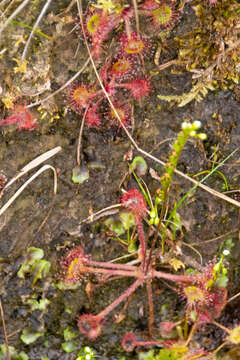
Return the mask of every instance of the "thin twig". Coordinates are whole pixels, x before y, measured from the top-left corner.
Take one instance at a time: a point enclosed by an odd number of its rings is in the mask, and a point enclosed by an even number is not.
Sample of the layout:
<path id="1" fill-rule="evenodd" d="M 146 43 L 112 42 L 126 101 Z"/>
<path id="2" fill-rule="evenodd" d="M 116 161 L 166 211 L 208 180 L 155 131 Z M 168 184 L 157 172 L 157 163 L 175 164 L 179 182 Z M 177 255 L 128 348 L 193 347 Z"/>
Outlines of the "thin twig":
<path id="1" fill-rule="evenodd" d="M 133 0 L 134 11 L 135 15 L 136 27 L 136 31 L 139 38 L 140 31 L 139 22 L 138 9 L 136 0 Z"/>
<path id="2" fill-rule="evenodd" d="M 3 6 L 7 5 L 5 4 L 10 0 L 2 0 L 0 6 L 0 8 Z M 13 1 L 15 0 L 11 0 Z"/>
<path id="3" fill-rule="evenodd" d="M 54 201 L 53 201 L 51 206 L 46 216 L 41 223 L 38 228 L 36 232 L 37 233 L 39 233 L 48 220 L 52 212 L 54 204 Z"/>
<path id="4" fill-rule="evenodd" d="M 80 224 L 84 223 L 93 222 L 95 220 L 99 219 L 99 218 L 107 215 L 111 212 L 111 214 L 118 212 L 118 209 L 123 205 L 119 204 L 114 204 L 99 211 L 93 214 L 92 214 L 86 218 L 81 221 Z M 112 209 L 113 211 L 112 213 L 111 211 Z"/>
<path id="5" fill-rule="evenodd" d="M 19 329 L 9 334 L 8 335 L 8 340 L 11 336 L 12 337 L 22 331 L 22 329 Z"/>
<path id="6" fill-rule="evenodd" d="M 188 247 L 193 251 L 198 254 L 198 255 L 200 259 L 200 263 L 202 266 L 202 261 L 203 263 L 202 258 L 202 257 L 201 253 L 192 246 L 192 244 L 187 244 L 189 243 L 182 242 L 182 244 L 186 246 L 187 247 Z"/>
<path id="7" fill-rule="evenodd" d="M 158 66 L 158 70 L 162 70 L 165 69 L 170 66 L 173 65 L 178 64 L 176 65 L 180 65 L 182 64 L 178 61 L 180 60 L 171 60 L 167 62 Z"/>
<path id="8" fill-rule="evenodd" d="M 234 230 L 232 230 L 224 234 L 217 237 L 215 237 L 211 239 L 200 242 L 196 242 L 190 244 L 193 246 L 203 246 L 207 243 L 213 242 L 221 239 L 226 237 L 226 236 L 230 235 L 239 231 L 239 228 L 238 228 Z"/>
<path id="9" fill-rule="evenodd" d="M 232 297 L 228 299 L 227 303 L 229 303 L 234 300 L 240 296 L 240 292 L 239 292 L 233 296 Z"/>
<path id="10" fill-rule="evenodd" d="M 151 154 L 151 153 L 155 151 L 158 147 L 166 142 L 171 141 L 175 141 L 175 138 L 171 137 L 172 138 L 167 138 L 161 141 L 154 146 L 149 153 Z"/>
<path id="11" fill-rule="evenodd" d="M 148 158 L 152 160 L 165 167 L 166 163 L 155 157 L 139 147 L 122 121 L 108 94 L 105 88 L 97 70 L 94 61 L 88 44 L 84 27 L 82 9 L 82 0 L 77 0 L 78 10 L 83 34 L 86 46 L 88 51 L 89 57 L 93 67 L 96 76 L 102 89 L 104 94 L 108 101 L 115 115 L 129 139 L 131 143 L 132 143 L 136 150 Z M 189 181 L 193 183 L 197 187 L 199 187 L 209 193 L 238 207 L 240 207 L 240 202 L 237 201 L 215 190 L 214 190 L 207 186 L 193 179 L 187 175 L 178 170 L 175 170 L 175 173 L 179 175 Z M 236 148 L 235 152 L 239 150 Z"/>
<path id="12" fill-rule="evenodd" d="M 2 321 L 4 336 L 6 351 L 7 356 L 7 360 L 11 360 L 11 356 L 10 354 L 8 342 L 8 338 L 7 334 L 5 321 L 3 308 L 2 305 L 1 298 L 0 301 L 0 310 Z"/>
<path id="13" fill-rule="evenodd" d="M 0 29 L 0 34 L 18 14 L 27 4 L 30 0 L 26 0 L 24 1 L 23 1 L 11 15 L 2 26 Z"/>
<path id="14" fill-rule="evenodd" d="M 2 13 L 0 17 L 1 20 L 4 16 L 14 3 L 15 0 L 12 0 L 10 3 Z M 0 6 L 1 6 L 5 5 L 1 3 L 1 5 Z"/>
<path id="15" fill-rule="evenodd" d="M 37 19 L 37 20 L 34 25 L 27 41 L 23 51 L 21 59 L 21 63 L 24 62 L 27 52 L 29 46 L 32 38 L 34 34 L 34 33 L 43 17 L 46 11 L 52 0 L 47 0 L 44 6 L 43 6 L 42 10 Z"/>

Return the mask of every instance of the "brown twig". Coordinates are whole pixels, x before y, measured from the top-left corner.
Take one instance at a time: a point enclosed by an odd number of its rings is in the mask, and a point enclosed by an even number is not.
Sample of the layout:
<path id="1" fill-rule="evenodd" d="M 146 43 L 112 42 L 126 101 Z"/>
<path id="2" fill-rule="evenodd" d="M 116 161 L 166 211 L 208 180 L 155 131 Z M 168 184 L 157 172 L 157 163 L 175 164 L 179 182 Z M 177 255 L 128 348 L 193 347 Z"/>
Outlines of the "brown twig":
<path id="1" fill-rule="evenodd" d="M 136 31 L 139 38 L 140 31 L 139 24 L 139 22 L 138 9 L 136 0 L 133 0 L 133 3 L 135 15 L 136 27 Z"/>
<path id="2" fill-rule="evenodd" d="M 5 321 L 3 308 L 2 305 L 1 298 L 0 301 L 0 310 L 2 321 L 4 335 L 4 339 L 6 348 L 7 360 L 11 360 L 11 356 L 10 354 L 8 342 L 8 338 L 7 334 Z"/>

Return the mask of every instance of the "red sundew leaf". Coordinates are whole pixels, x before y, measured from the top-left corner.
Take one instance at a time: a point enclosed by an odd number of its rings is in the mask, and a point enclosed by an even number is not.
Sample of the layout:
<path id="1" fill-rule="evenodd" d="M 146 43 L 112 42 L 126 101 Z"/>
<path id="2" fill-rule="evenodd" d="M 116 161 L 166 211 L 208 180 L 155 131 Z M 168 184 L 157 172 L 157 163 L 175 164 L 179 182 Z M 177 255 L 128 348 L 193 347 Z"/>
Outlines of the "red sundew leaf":
<path id="1" fill-rule="evenodd" d="M 98 113 L 96 112 L 97 110 L 97 106 L 92 106 L 94 107 L 89 108 L 86 115 L 86 124 L 90 127 L 96 127 L 100 126 L 101 122 L 100 121 L 100 117 Z"/>
<path id="2" fill-rule="evenodd" d="M 89 104 L 92 99 L 95 95 L 95 94 L 90 91 L 85 84 L 79 83 L 77 83 L 68 88 L 66 96 L 68 101 L 69 107 L 73 109 L 75 112 L 80 113 L 82 112 L 82 109 L 86 108 Z"/>
<path id="3" fill-rule="evenodd" d="M 160 5 L 157 3 L 153 0 L 146 0 L 144 3 L 139 6 L 141 9 L 148 10 L 154 10 Z"/>
<path id="4" fill-rule="evenodd" d="M 120 15 L 114 14 L 102 16 L 102 14 L 95 14 L 90 17 L 90 18 L 87 23 L 87 27 L 88 31 L 91 36 L 92 43 L 93 47 L 93 57 L 98 58 L 99 58 L 101 54 L 103 51 L 102 46 L 104 41 L 106 41 L 110 32 L 118 25 L 121 19 Z"/>
<path id="5" fill-rule="evenodd" d="M 124 126 L 128 127 L 129 126 L 130 118 L 130 109 L 128 105 L 125 105 L 119 106 L 116 104 L 114 104 L 114 108 L 115 108 Z M 121 125 L 118 120 L 114 110 L 111 107 L 110 112 L 110 117 L 114 122 L 115 123 L 117 122 L 121 128 Z"/>
<path id="6" fill-rule="evenodd" d="M 141 218 L 146 215 L 147 211 L 147 207 L 146 202 L 142 194 L 136 189 L 131 189 L 127 191 L 126 192 L 123 196 L 122 195 L 121 202 L 125 208 L 133 212 L 136 217 Z"/>
<path id="7" fill-rule="evenodd" d="M 149 80 L 141 79 L 135 79 L 128 83 L 122 84 L 121 85 L 129 90 L 134 98 L 138 100 L 140 100 L 144 97 L 145 97 L 149 96 L 150 90 L 150 82 Z"/>
<path id="8" fill-rule="evenodd" d="M 74 283 L 78 282 L 81 277 L 83 277 L 83 275 L 79 269 L 83 269 L 84 264 L 89 258 L 89 256 L 85 255 L 83 251 L 82 247 L 79 246 L 72 249 L 62 258 L 61 263 L 62 276 L 61 276 L 65 282 Z"/>
<path id="9" fill-rule="evenodd" d="M 120 35 L 122 36 L 118 39 L 121 45 L 122 51 L 121 50 L 122 56 L 131 55 L 145 55 L 149 49 L 151 42 L 147 41 L 145 37 L 139 37 L 137 33 L 133 32 L 132 32 L 129 38 L 127 34 Z"/>
<path id="10" fill-rule="evenodd" d="M 93 340 L 99 336 L 101 332 L 102 328 L 101 323 L 102 323 L 102 319 L 100 317 L 90 314 L 85 314 L 78 317 L 78 325 L 80 332 L 81 332 L 85 335 L 88 336 L 89 339 Z"/>
<path id="11" fill-rule="evenodd" d="M 0 122 L 0 126 L 2 126 L 12 124 L 16 124 L 18 128 L 19 131 L 24 129 L 25 130 L 33 131 L 37 126 L 37 120 L 35 117 L 24 105 L 20 104 L 16 104 L 10 116 L 9 116 L 5 119 L 1 119 Z"/>

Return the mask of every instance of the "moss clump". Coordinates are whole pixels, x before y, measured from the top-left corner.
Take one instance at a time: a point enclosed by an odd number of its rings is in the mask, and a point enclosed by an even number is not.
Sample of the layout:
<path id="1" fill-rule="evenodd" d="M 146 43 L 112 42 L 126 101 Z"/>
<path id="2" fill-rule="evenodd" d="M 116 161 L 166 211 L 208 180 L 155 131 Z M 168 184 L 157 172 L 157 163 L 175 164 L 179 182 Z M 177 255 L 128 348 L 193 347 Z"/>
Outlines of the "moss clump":
<path id="1" fill-rule="evenodd" d="M 240 5 L 237 0 L 226 0 L 218 1 L 215 6 L 210 6 L 208 1 L 195 1 L 195 13 L 198 19 L 198 23 L 196 28 L 180 37 L 176 38 L 179 48 L 179 61 L 186 66 L 186 69 L 190 71 L 199 71 L 199 77 L 208 83 L 210 79 L 217 86 L 224 88 L 228 88 L 232 83 L 238 83 L 240 78 L 240 66 L 239 62 L 240 54 L 240 32 L 239 23 Z"/>
<path id="2" fill-rule="evenodd" d="M 189 71 L 193 73 L 193 86 L 190 92 L 179 96 L 169 95 L 171 96 L 159 96 L 160 100 L 171 101 L 176 101 L 179 106 L 183 106 L 193 100 L 200 101 L 206 96 L 209 90 L 222 89 L 232 89 L 234 90 L 240 79 L 240 30 L 239 25 L 240 3 L 236 0 L 223 0 L 219 1 L 212 7 L 207 0 L 196 0 L 193 4 L 193 8 L 197 19 L 195 28 L 179 37 L 175 38 L 178 49 L 178 58 L 177 63 L 183 66 Z"/>

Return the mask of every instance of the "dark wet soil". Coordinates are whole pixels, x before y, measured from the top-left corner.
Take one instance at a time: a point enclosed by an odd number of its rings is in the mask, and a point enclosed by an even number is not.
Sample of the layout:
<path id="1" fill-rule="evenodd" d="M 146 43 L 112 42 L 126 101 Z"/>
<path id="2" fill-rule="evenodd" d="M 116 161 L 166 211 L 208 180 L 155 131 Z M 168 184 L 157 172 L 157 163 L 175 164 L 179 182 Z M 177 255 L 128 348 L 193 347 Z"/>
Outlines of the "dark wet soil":
<path id="1" fill-rule="evenodd" d="M 93 259 L 109 260 L 126 254 L 126 249 L 106 235 L 100 223 L 80 224 L 90 214 L 118 202 L 121 195 L 119 187 L 129 167 L 123 157 L 132 146 L 123 131 L 108 125 L 98 129 L 84 127 L 82 146 L 82 162 L 87 164 L 86 148 L 93 147 L 98 161 L 105 165 L 105 170 L 91 169 L 89 180 L 78 186 L 71 181 L 72 170 L 76 165 L 76 152 L 81 118 L 72 112 L 66 110 L 66 101 L 60 93 L 40 108 L 33 108 L 39 120 L 39 127 L 31 132 L 24 131 L 19 132 L 13 127 L 1 128 L 0 137 L 0 171 L 10 179 L 25 165 L 39 155 L 57 146 L 62 146 L 62 151 L 46 162 L 56 168 L 58 173 L 58 189 L 56 197 L 53 196 L 53 177 L 50 171 L 45 172 L 32 182 L 0 218 L 0 245 L 1 297 L 10 345 L 28 354 L 30 360 L 45 358 L 67 360 L 75 359 L 78 351 L 68 354 L 62 348 L 64 328 L 69 327 L 77 332 L 77 315 L 90 312 L 96 315 L 132 283 L 127 279 L 117 280 L 95 289 L 89 301 L 85 291 L 86 281 L 78 289 L 61 291 L 55 286 L 59 269 L 59 260 L 66 250 L 76 245 L 84 246 L 86 253 L 91 253 Z M 216 146 L 219 162 L 239 146 L 240 133 L 239 116 L 239 102 L 232 91 L 212 91 L 201 103 L 193 102 L 181 108 L 157 100 L 157 94 L 180 94 L 191 89 L 191 75 L 187 73 L 175 75 L 167 69 L 152 77 L 152 94 L 140 105 L 134 103 L 135 127 L 133 135 L 140 147 L 148 151 L 153 151 L 154 156 L 165 161 L 171 148 L 171 142 L 162 140 L 175 138 L 183 120 L 201 120 L 207 139 L 202 145 L 195 141 L 188 141 L 179 162 L 179 170 L 190 175 L 211 169 L 211 160 Z M 66 1 L 52 2 L 43 24 L 43 31 L 54 36 L 53 42 L 43 38 L 35 39 L 29 62 L 32 73 L 28 77 L 18 72 L 14 74 L 13 69 L 16 65 L 13 58 L 19 58 L 23 48 L 22 43 L 16 44 L 27 31 L 21 26 L 10 27 L 4 32 L 1 48 L 6 48 L 6 54 L 1 56 L 0 73 L 3 93 L 8 89 L 29 94 L 30 90 L 35 94 L 50 79 L 52 92 L 67 81 L 82 65 L 88 56 L 82 44 L 78 47 L 79 42 L 72 21 L 76 16 L 76 6 L 65 16 L 57 15 L 66 8 Z M 194 246 L 201 254 L 204 264 L 213 259 L 223 241 L 230 237 L 235 245 L 231 255 L 229 296 L 239 292 L 239 209 L 199 189 L 180 206 L 179 212 L 183 226 L 183 242 Z M 78 349 L 89 344 L 100 359 L 135 359 L 137 354 L 130 355 L 123 352 L 119 343 L 126 332 L 137 332 L 147 335 L 148 311 L 145 289 L 140 287 L 130 303 L 125 319 L 117 325 L 113 314 L 107 318 L 101 337 L 92 342 L 80 334 L 76 337 Z M 44 249 L 44 259 L 51 261 L 51 270 L 47 277 L 33 285 L 31 275 L 24 280 L 18 279 L 17 273 L 26 255 L 26 249 L 31 246 Z M 173 318 L 181 311 L 182 303 L 171 290 L 156 281 L 153 285 L 156 324 L 164 318 Z M 223 332 L 210 325 L 197 333 L 195 340 L 210 350 L 217 347 L 224 337 Z M 226 178 L 231 191 L 239 189 L 240 170 L 237 152 L 220 169 Z M 171 59 L 176 53 L 171 47 L 174 35 L 182 33 L 191 26 L 192 10 L 188 7 L 168 40 L 168 49 L 161 59 L 162 63 Z M 235 300 L 227 306 L 220 320 L 226 326 L 238 323 L 240 316 L 238 309 L 239 301 Z M 170 196 L 171 202 L 179 200 L 192 185 L 179 176 L 175 176 Z M 44 335 L 28 346 L 22 343 L 20 336 L 24 328 L 30 328 L 32 332 L 43 331 Z M 31 309 L 26 303 L 26 299 L 34 298 L 39 300 L 44 297 L 50 301 L 45 312 Z M 207 180 L 206 185 L 222 192 L 223 178 L 215 174 Z M 18 181 L 3 195 L 2 204 L 19 188 L 33 172 Z M 147 173 L 143 178 L 153 195 L 160 184 Z M 187 246 L 183 246 L 183 254 L 200 263 L 199 255 Z M 41 6 L 37 3 L 27 11 L 31 25 Z M 94 75 L 89 65 L 81 80 L 92 79 Z M 162 169 L 158 164 L 146 159 L 148 166 L 161 173 Z M 226 359 L 238 359 L 237 350 L 232 350 Z M 157 71 L 152 59 L 146 65 L 149 71 Z M 0 332 L 0 344 L 4 344 L 4 334 Z M 37 96 L 28 97 L 32 103 L 37 100 Z M 17 20 L 25 22 L 22 14 Z M 220 114 L 218 118 L 212 118 L 215 113 Z M 216 241 L 206 242 L 214 237 Z M 50 92 L 42 92 L 44 97 Z M 154 44 L 153 53 L 157 50 Z"/>

